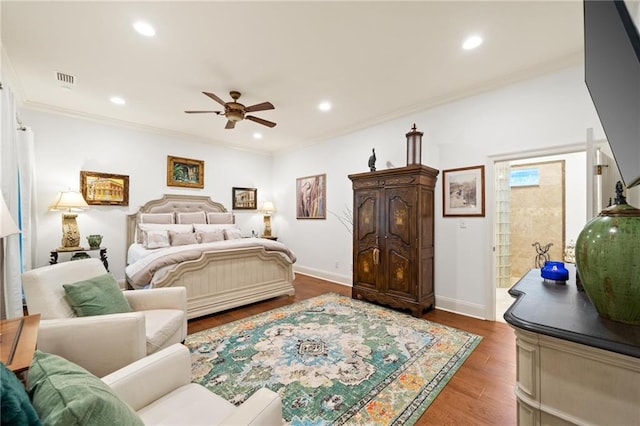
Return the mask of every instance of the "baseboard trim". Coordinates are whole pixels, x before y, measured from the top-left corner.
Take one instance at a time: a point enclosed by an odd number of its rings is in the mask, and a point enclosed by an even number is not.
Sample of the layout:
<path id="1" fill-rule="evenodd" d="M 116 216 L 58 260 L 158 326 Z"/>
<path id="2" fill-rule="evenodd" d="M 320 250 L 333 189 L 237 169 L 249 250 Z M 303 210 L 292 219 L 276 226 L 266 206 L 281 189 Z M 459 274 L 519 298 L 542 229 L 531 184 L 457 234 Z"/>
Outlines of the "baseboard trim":
<path id="1" fill-rule="evenodd" d="M 298 272 L 302 274 L 310 276 L 350 287 L 352 287 L 352 275 L 346 276 L 338 274 L 329 273 L 329 272 L 312 268 L 296 265 L 294 265 L 294 272 Z"/>
<path id="2" fill-rule="evenodd" d="M 486 320 L 485 313 L 485 306 L 449 298 L 447 297 L 436 295 L 436 308 L 441 310 L 463 315 L 483 320 Z"/>

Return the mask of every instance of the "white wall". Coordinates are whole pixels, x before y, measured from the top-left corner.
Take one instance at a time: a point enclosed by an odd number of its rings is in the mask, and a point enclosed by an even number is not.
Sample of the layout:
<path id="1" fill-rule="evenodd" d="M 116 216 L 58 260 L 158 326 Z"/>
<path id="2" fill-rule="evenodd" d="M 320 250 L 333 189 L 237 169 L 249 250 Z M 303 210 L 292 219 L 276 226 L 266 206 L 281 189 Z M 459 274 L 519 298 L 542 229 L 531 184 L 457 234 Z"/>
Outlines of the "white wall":
<path id="1" fill-rule="evenodd" d="M 107 206 L 92 206 L 87 212 L 80 212 L 77 219 L 83 245 L 87 245 L 86 238 L 89 234 L 100 234 L 104 236 L 102 245 L 108 248 L 108 255 L 111 271 L 118 280 L 124 278 L 126 235 L 126 215 L 134 212 L 147 201 L 161 197 L 165 193 L 209 196 L 231 210 L 231 187 L 257 187 L 258 203 L 271 197 L 271 157 L 230 149 L 208 144 L 97 123 L 90 121 L 24 109 L 21 114 L 24 123 L 34 129 L 38 209 L 36 267 L 48 264 L 50 250 L 60 246 L 61 230 L 61 212 L 46 211 L 58 191 L 69 189 L 79 190 L 80 170 L 129 175 L 129 207 Z M 167 155 L 205 160 L 204 189 L 170 187 L 166 185 Z M 236 221 L 246 235 L 262 229 L 262 215 L 255 211 L 235 210 Z"/>

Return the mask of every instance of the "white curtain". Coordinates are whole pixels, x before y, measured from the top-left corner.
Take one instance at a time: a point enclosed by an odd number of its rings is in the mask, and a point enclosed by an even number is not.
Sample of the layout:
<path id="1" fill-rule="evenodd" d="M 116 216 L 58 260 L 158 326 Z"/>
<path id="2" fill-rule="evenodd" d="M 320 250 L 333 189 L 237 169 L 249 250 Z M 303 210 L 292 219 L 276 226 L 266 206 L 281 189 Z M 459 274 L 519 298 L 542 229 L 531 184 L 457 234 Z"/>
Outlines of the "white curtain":
<path id="1" fill-rule="evenodd" d="M 4 84 L 1 91 L 2 101 L 0 159 L 1 166 L 0 171 L 1 191 L 11 214 L 21 230 L 21 234 L 5 237 L 4 275 L 3 280 L 4 293 L 2 297 L 7 318 L 22 316 L 23 312 L 21 277 L 22 270 L 32 268 L 32 237 L 35 233 L 33 215 L 35 211 L 34 196 L 34 160 L 33 149 L 34 141 L 32 131 L 27 128 L 18 128 L 15 100 L 11 89 Z"/>

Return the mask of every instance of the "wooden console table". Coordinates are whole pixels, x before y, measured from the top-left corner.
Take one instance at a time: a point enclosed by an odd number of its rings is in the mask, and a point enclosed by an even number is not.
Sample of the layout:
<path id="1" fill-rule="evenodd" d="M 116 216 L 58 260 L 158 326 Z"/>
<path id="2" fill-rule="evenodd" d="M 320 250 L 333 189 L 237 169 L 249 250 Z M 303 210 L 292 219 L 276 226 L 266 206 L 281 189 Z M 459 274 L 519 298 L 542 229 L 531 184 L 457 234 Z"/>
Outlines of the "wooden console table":
<path id="1" fill-rule="evenodd" d="M 36 347 L 37 336 L 40 319 L 40 313 L 28 316 L 0 321 L 0 347 L 1 359 L 4 364 L 19 377 L 30 367 Z"/>
<path id="2" fill-rule="evenodd" d="M 575 265 L 566 265 L 570 272 L 570 278 L 565 285 L 544 282 L 538 269 L 531 270 L 508 291 L 517 299 L 504 315 L 505 320 L 514 328 L 516 336 L 517 368 L 517 381 L 515 389 L 518 406 L 518 425 L 638 425 L 640 421 L 640 326 L 628 325 L 601 318 L 586 294 L 578 290 L 575 283 Z"/>

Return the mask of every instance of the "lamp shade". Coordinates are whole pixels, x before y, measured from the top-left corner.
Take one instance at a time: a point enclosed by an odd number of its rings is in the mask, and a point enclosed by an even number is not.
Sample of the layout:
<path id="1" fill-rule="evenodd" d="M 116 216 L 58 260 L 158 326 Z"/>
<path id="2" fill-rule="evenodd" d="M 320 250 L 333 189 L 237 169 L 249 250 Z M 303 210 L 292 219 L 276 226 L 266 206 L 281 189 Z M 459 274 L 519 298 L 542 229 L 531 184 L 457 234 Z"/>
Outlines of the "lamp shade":
<path id="1" fill-rule="evenodd" d="M 261 210 L 264 214 L 270 214 L 274 212 L 275 212 L 275 208 L 272 202 L 271 201 L 267 201 L 263 203 Z"/>
<path id="2" fill-rule="evenodd" d="M 0 204 L 1 202 L 0 211 L 0 238 L 4 238 L 6 236 L 19 233 L 20 231 L 16 223 L 11 216 L 8 208 L 0 192 Z"/>
<path id="3" fill-rule="evenodd" d="M 76 191 L 62 191 L 57 194 L 54 200 L 49 206 L 49 210 L 56 211 L 78 211 L 87 210 L 89 207 L 82 195 L 82 194 Z"/>

